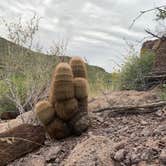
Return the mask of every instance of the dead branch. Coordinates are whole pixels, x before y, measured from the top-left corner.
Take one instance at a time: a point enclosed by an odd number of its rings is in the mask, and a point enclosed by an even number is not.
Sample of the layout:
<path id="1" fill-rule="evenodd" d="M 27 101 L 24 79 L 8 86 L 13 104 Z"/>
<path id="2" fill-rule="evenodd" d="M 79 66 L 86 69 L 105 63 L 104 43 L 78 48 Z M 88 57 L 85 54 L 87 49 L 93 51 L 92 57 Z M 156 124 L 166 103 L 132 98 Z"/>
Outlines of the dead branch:
<path id="1" fill-rule="evenodd" d="M 165 106 L 166 106 L 166 101 L 159 101 L 161 102 L 147 104 L 139 105 L 131 105 L 123 106 L 125 105 L 119 106 L 107 107 L 97 110 L 93 111 L 94 113 L 98 113 L 106 111 L 111 111 L 111 113 L 124 114 L 139 114 L 150 113 L 158 111 L 158 108 Z"/>
<path id="2" fill-rule="evenodd" d="M 135 23 L 140 17 L 146 13 L 159 9 L 166 7 L 166 5 L 161 5 L 163 6 L 160 6 L 146 10 L 140 11 L 139 15 L 134 18 L 130 26 L 129 25 L 129 29 L 131 29 Z"/>
<path id="3" fill-rule="evenodd" d="M 145 29 L 145 32 L 153 37 L 157 38 L 161 40 L 162 40 L 162 37 L 159 36 L 150 31 L 149 29 Z"/>

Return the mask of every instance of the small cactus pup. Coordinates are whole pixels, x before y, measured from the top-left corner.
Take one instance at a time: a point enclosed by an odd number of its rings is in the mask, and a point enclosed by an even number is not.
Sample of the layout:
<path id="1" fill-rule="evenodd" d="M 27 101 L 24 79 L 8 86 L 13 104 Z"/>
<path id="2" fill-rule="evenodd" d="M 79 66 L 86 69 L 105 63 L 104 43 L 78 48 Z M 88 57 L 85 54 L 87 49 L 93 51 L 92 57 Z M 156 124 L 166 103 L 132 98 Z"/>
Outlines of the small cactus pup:
<path id="1" fill-rule="evenodd" d="M 41 123 L 44 125 L 46 125 L 52 121 L 55 115 L 55 112 L 52 106 L 48 101 L 44 100 L 43 101 L 39 101 L 36 105 L 35 107 L 35 111 L 36 115 Z"/>
<path id="2" fill-rule="evenodd" d="M 78 103 L 76 99 L 74 98 L 72 99 L 61 101 L 56 102 L 55 105 L 56 113 L 59 118 L 65 121 L 68 121 L 69 120 L 77 113 L 78 109 Z"/>
<path id="3" fill-rule="evenodd" d="M 87 72 L 86 65 L 83 60 L 79 57 L 72 57 L 69 63 L 72 69 L 73 75 L 74 77 L 78 77 L 87 78 Z"/>
<path id="4" fill-rule="evenodd" d="M 52 79 L 50 91 L 49 98 L 50 103 L 54 106 L 57 101 L 61 101 L 69 99 L 73 99 L 74 97 L 74 90 L 73 79 L 73 75 L 71 67 L 66 63 L 59 63 L 56 68 L 53 74 Z"/>
<path id="5" fill-rule="evenodd" d="M 68 137 L 71 133 L 70 129 L 67 124 L 63 121 L 56 117 L 55 117 L 53 121 L 47 125 L 46 124 L 45 129 L 49 136 L 53 139 L 62 139 Z"/>

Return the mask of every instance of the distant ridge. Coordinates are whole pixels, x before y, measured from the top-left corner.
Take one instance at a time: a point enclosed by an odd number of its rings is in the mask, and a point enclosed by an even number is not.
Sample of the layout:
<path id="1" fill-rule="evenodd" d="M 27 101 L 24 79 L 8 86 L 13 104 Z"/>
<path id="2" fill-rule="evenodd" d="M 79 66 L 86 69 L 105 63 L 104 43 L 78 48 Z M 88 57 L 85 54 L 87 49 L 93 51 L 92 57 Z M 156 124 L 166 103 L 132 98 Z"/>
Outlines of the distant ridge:
<path id="1" fill-rule="evenodd" d="M 41 53 L 34 51 L 33 51 L 29 49 L 18 45 L 4 38 L 0 37 L 0 70 L 2 67 L 2 60 L 5 55 L 11 55 L 16 56 L 22 52 L 24 52 L 24 55 L 30 57 L 31 59 L 35 59 L 34 56 L 44 56 L 42 57 L 46 59 L 49 57 L 50 58 L 52 57 L 47 55 L 48 54 Z M 104 69 L 100 67 L 87 64 L 88 72 L 90 77 L 94 78 L 94 82 L 98 74 L 98 77 L 102 76 L 103 77 L 107 79 L 105 80 L 110 80 L 110 78 L 111 74 L 105 71 Z M 64 56 L 64 61 L 69 61 L 70 57 L 68 56 Z M 61 57 L 57 56 L 57 60 L 61 60 L 59 59 L 63 57 Z M 45 57 L 47 56 L 47 58 Z M 33 61 L 32 62 L 33 64 Z"/>

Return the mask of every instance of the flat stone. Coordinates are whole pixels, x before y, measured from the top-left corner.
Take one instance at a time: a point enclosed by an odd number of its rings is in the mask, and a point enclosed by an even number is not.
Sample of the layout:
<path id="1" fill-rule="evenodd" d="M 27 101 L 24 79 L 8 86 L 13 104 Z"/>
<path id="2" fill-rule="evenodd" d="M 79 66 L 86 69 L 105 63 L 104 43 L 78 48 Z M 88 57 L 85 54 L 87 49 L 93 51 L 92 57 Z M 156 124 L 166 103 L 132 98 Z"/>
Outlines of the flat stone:
<path id="1" fill-rule="evenodd" d="M 57 153 L 61 150 L 61 146 L 57 146 L 55 147 L 50 147 L 48 151 L 45 153 L 46 161 L 48 162 L 52 160 L 56 159 Z"/>
<path id="2" fill-rule="evenodd" d="M 125 157 L 125 150 L 123 149 L 121 149 L 115 153 L 114 158 L 114 159 L 118 161 L 122 161 Z"/>
<path id="3" fill-rule="evenodd" d="M 161 163 L 166 164 L 166 150 L 162 150 L 161 154 L 160 154 L 159 158 L 161 162 Z"/>
<path id="4" fill-rule="evenodd" d="M 151 130 L 150 132 L 149 127 L 148 129 L 147 127 L 143 129 L 141 133 L 142 136 L 148 137 L 151 133 Z"/>

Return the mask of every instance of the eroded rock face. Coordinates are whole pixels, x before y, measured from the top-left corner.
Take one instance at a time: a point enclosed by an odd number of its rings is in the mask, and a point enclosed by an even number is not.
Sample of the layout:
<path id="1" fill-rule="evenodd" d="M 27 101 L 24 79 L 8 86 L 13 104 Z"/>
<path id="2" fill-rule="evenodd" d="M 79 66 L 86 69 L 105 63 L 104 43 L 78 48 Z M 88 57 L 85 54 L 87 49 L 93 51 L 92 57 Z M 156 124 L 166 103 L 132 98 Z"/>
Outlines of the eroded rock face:
<path id="1" fill-rule="evenodd" d="M 141 50 L 141 55 L 142 57 L 145 52 L 151 52 L 155 54 L 156 56 L 156 57 L 152 71 L 156 73 L 157 72 L 166 72 L 166 38 L 162 37 L 164 38 L 154 40 L 150 40 L 143 43 Z"/>
<path id="2" fill-rule="evenodd" d="M 155 61 L 153 70 L 155 70 L 155 72 L 159 72 L 164 71 L 166 72 L 166 40 L 162 40 L 164 41 L 160 41 L 159 47 L 156 49 L 156 59 Z"/>
<path id="3" fill-rule="evenodd" d="M 141 51 L 141 55 L 142 55 L 147 51 L 153 51 L 154 50 L 154 46 L 153 48 L 155 42 L 159 41 L 157 40 L 147 40 L 149 41 L 145 41 L 142 46 Z"/>
<path id="4" fill-rule="evenodd" d="M 113 162 L 111 158 L 111 153 L 113 149 L 112 146 L 113 145 L 111 141 L 107 138 L 103 136 L 91 136 L 91 137 L 84 141 L 79 144 L 78 143 L 74 149 L 73 149 L 71 153 L 66 160 L 62 165 L 69 166 L 74 166 L 72 165 L 78 166 L 86 166 L 84 165 L 92 166 L 96 165 L 105 166 L 113 166 Z"/>

